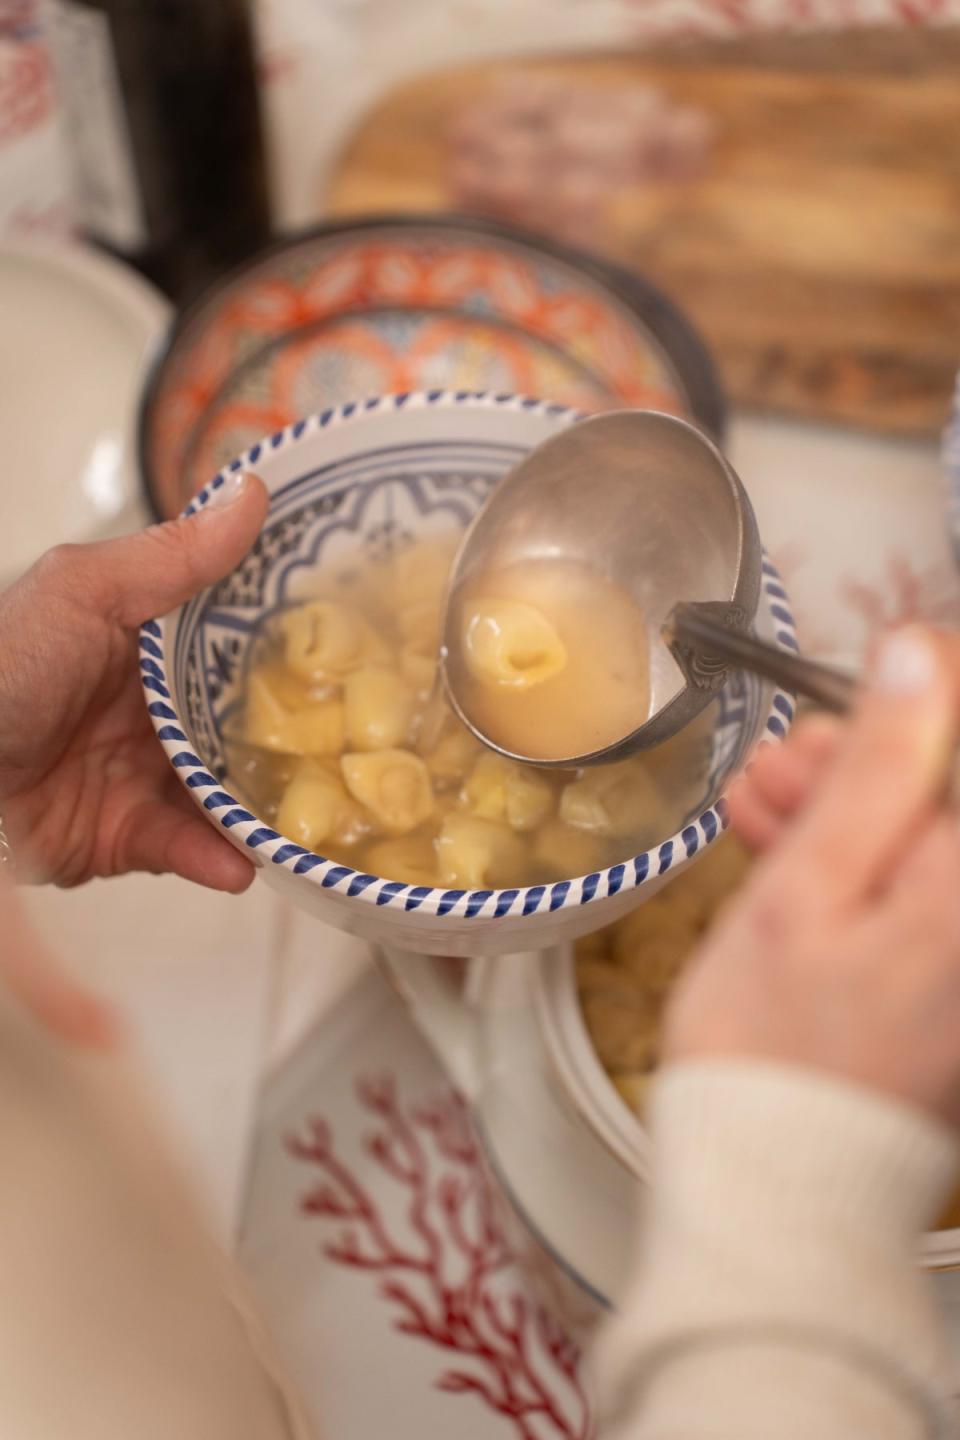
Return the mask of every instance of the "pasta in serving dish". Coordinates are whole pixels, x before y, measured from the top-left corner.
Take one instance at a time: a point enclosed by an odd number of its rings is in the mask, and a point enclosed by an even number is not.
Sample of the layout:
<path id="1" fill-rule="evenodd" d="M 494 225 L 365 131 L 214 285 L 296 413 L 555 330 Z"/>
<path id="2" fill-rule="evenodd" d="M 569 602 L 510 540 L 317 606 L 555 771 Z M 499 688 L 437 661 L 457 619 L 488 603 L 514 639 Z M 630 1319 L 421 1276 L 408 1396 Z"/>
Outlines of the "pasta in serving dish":
<path id="1" fill-rule="evenodd" d="M 597 1056 L 625 1103 L 642 1118 L 648 1089 L 658 1061 L 661 1020 L 670 991 L 701 936 L 709 928 L 726 899 L 744 879 L 750 862 L 735 838 L 727 834 L 666 887 L 614 925 L 581 938 L 575 945 L 576 984 L 583 1018 Z"/>
<path id="2" fill-rule="evenodd" d="M 417 885 L 472 889 L 544 883 L 593 872 L 638 852 L 676 828 L 699 798 L 708 761 L 711 721 L 706 717 L 654 753 L 599 770 L 545 771 L 508 761 L 484 749 L 457 719 L 434 683 L 444 594 L 458 537 L 451 534 L 321 577 L 317 597 L 274 614 L 251 649 L 242 701 L 225 738 L 230 775 L 254 808 L 288 838 L 324 856 L 390 880 Z M 494 642 L 484 653 L 484 664 L 503 667 L 532 658 L 541 671 L 559 663 L 550 635 L 527 615 L 503 606 L 497 613 L 511 639 L 503 654 Z M 600 679 L 591 690 L 591 702 L 602 711 L 606 699 Z"/>
<path id="3" fill-rule="evenodd" d="M 602 1066 L 626 1105 L 640 1118 L 644 1118 L 649 1090 L 658 1064 L 661 1023 L 669 994 L 700 939 L 714 922 L 719 911 L 748 875 L 749 859 L 733 835 L 726 835 L 687 871 L 616 924 L 586 936 L 575 942 L 575 968 L 578 997 L 586 1029 Z M 960 1188 L 949 1201 L 935 1229 L 960 1228 Z"/>

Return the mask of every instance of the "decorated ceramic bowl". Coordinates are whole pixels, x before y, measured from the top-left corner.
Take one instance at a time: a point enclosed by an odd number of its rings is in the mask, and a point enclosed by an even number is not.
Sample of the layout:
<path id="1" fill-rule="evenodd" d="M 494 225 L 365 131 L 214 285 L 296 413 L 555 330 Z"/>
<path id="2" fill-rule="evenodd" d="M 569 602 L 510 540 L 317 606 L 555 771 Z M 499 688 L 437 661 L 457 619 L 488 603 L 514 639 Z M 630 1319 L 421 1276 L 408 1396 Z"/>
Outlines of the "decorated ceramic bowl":
<path id="1" fill-rule="evenodd" d="M 536 948 L 574 937 L 614 920 L 661 885 L 715 839 L 725 824 L 721 790 L 760 739 L 780 739 L 793 719 L 792 699 L 751 677 L 733 676 L 714 704 L 701 789 L 695 804 L 677 812 L 677 827 L 648 850 L 601 870 L 544 884 L 497 890 L 461 890 L 412 885 L 358 871 L 296 845 L 242 803 L 230 783 L 224 751 L 225 728 L 239 706 L 248 655 L 265 619 L 284 606 L 309 596 L 318 570 L 394 551 L 419 539 L 467 525 L 491 488 L 528 450 L 576 419 L 576 413 L 556 405 L 505 395 L 456 395 L 433 392 L 353 403 L 299 422 L 254 445 L 200 492 L 190 509 L 204 506 L 230 471 L 242 467 L 259 472 L 271 492 L 271 505 L 261 537 L 237 571 L 166 617 L 146 623 L 140 636 L 141 668 L 150 715 L 175 772 L 208 819 L 257 865 L 263 878 L 324 920 L 390 945 L 442 954 L 478 955 Z M 767 563 L 758 622 L 759 632 L 792 649 L 796 643 L 783 589 Z"/>
<path id="2" fill-rule="evenodd" d="M 434 956 L 384 953 L 381 961 L 471 1111 L 510 1246 L 545 1301 L 573 1333 L 586 1333 L 602 1315 L 617 1308 L 634 1271 L 628 1260 L 637 1241 L 651 1162 L 650 1139 L 642 1123 L 627 1107 L 600 1063 L 586 1028 L 578 999 L 572 950 L 564 946 L 534 954 L 474 959 L 460 975 Z M 960 1268 L 960 1229 L 942 1229 L 924 1236 L 918 1262 L 933 1272 Z"/>
<path id="3" fill-rule="evenodd" d="M 587 411 L 626 407 L 663 409 L 693 420 L 719 440 L 725 411 L 715 372 L 701 341 L 676 306 L 650 284 L 608 263 L 506 227 L 474 219 L 412 217 L 347 221 L 300 234 L 265 250 L 209 290 L 187 311 L 171 333 L 145 392 L 140 429 L 141 464 L 155 510 L 168 519 L 223 465 L 254 442 L 315 410 L 365 397 L 423 389 L 506 391 L 540 396 Z"/>

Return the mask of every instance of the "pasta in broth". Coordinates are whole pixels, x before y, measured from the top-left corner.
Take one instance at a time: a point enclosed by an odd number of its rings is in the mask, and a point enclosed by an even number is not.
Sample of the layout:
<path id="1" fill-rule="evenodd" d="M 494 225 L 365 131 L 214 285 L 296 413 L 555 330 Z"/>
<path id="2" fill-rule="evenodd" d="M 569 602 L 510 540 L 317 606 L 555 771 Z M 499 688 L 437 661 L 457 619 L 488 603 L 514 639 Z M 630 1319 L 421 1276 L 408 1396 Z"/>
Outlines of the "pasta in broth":
<path id="1" fill-rule="evenodd" d="M 240 716 L 227 741 L 229 772 L 252 806 L 290 840 L 351 867 L 407 884 L 467 889 L 518 886 L 584 875 L 621 860 L 670 833 L 700 796 L 710 721 L 701 722 L 649 756 L 582 772 L 541 770 L 509 762 L 483 748 L 453 714 L 435 683 L 443 600 L 457 537 L 419 542 L 391 557 L 323 576 L 317 598 L 275 615 L 251 654 Z M 608 699 L 600 666 L 591 688 L 591 704 L 602 713 Z"/>
<path id="2" fill-rule="evenodd" d="M 734 836 L 729 834 L 716 841 L 701 859 L 651 898 L 613 925 L 580 938 L 575 944 L 575 972 L 578 997 L 584 1022 L 599 1061 L 625 1103 L 642 1120 L 645 1116 L 650 1089 L 657 1071 L 664 1014 L 671 992 L 702 938 L 715 922 L 719 913 L 749 876 L 749 858 Z M 960 1191 L 956 1189 L 939 1218 L 936 1229 L 960 1228 Z"/>

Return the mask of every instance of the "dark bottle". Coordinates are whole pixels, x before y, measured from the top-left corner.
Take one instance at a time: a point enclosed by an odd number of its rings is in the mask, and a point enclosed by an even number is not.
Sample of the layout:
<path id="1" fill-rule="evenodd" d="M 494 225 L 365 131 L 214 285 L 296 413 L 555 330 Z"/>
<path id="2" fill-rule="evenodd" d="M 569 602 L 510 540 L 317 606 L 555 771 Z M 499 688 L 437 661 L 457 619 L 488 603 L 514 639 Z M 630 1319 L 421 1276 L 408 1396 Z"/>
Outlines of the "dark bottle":
<path id="1" fill-rule="evenodd" d="M 187 299 L 218 274 L 261 246 L 270 237 L 269 208 L 263 134 L 257 88 L 251 0 L 54 0 L 53 40 L 64 113 L 64 136 L 73 155 L 80 222 L 88 236 L 135 265 L 179 302 Z"/>

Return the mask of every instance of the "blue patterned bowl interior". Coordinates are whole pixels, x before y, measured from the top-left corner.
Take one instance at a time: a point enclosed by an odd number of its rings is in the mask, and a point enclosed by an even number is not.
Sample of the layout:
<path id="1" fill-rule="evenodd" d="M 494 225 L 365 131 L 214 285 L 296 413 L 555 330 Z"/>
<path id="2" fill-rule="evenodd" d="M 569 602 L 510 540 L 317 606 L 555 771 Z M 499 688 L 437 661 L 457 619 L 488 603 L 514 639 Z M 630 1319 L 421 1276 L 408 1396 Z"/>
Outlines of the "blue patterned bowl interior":
<path id="1" fill-rule="evenodd" d="M 645 853 L 594 875 L 516 890 L 463 892 L 410 886 L 362 874 L 291 844 L 257 817 L 231 792 L 222 738 L 242 699 L 246 665 L 261 627 L 280 609 L 311 595 L 311 579 L 319 567 L 340 569 L 351 558 L 380 558 L 419 539 L 467 525 L 492 487 L 530 447 L 498 441 L 417 441 L 412 426 L 410 442 L 367 448 L 358 424 L 356 451 L 333 464 L 308 467 L 274 491 L 266 525 L 254 548 L 237 570 L 163 622 L 147 622 L 140 637 L 143 680 L 153 721 L 172 763 L 214 819 L 272 862 L 333 888 L 378 904 L 461 915 L 522 913 L 600 898 L 659 874 L 711 841 L 727 821 L 720 793 L 760 738 L 782 739 L 793 717 L 793 699 L 750 676 L 735 674 L 715 702 L 713 735 L 704 740 L 704 785 L 696 804 L 676 817 L 676 832 Z M 296 424 L 257 445 L 220 474 L 189 508 L 202 507 L 230 469 L 263 467 L 264 458 L 325 426 L 352 420 L 365 407 L 349 405 Z M 797 646 L 786 595 L 771 564 L 765 561 L 762 602 L 766 631 L 791 650 Z M 534 406 L 508 397 L 463 396 L 457 404 Z M 536 405 L 563 425 L 576 416 L 560 407 Z M 368 402 L 366 408 L 403 405 L 404 397 Z M 410 397 L 409 405 L 440 403 L 432 396 Z"/>

